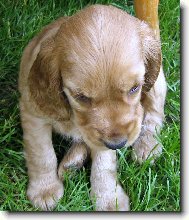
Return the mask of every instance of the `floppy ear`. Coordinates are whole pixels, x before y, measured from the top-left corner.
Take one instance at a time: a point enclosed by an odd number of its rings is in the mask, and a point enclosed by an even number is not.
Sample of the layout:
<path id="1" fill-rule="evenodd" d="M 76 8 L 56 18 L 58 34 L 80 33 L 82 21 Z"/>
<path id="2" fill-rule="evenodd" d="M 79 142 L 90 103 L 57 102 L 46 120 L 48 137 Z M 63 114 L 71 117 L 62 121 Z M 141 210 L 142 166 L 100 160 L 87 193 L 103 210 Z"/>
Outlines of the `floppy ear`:
<path id="1" fill-rule="evenodd" d="M 142 53 L 145 65 L 146 72 L 145 75 L 145 83 L 143 87 L 143 91 L 144 93 L 149 91 L 152 87 L 157 79 L 158 76 L 160 71 L 161 63 L 161 46 L 160 42 L 155 35 L 155 34 L 148 24 L 144 22 L 141 22 L 140 27 L 140 31 L 142 47 Z"/>
<path id="2" fill-rule="evenodd" d="M 63 90 L 62 80 L 59 68 L 58 63 L 57 57 L 53 54 L 54 44 L 54 40 L 55 39 L 51 38 L 44 41 L 41 45 L 40 50 L 34 62 L 29 75 L 29 87 L 31 95 L 39 109 L 47 116 L 54 118 L 56 120 L 68 120 L 70 117 L 70 107 Z"/>

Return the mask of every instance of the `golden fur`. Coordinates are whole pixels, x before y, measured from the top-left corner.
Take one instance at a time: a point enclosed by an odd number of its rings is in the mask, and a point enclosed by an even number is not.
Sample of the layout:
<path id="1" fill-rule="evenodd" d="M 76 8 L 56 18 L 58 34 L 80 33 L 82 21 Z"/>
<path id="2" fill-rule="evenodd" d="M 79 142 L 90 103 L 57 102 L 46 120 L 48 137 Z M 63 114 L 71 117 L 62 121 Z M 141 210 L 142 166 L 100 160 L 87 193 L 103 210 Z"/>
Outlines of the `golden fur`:
<path id="1" fill-rule="evenodd" d="M 19 89 L 21 94 L 20 107 L 25 146 L 25 154 L 29 177 L 28 196 L 34 205 L 44 210 L 52 209 L 63 194 L 63 186 L 57 174 L 57 162 L 52 143 L 52 129 L 62 134 L 73 138 L 74 144 L 59 166 L 59 175 L 71 166 L 81 167 L 88 155 L 92 157 L 91 180 L 91 198 L 96 197 L 96 210 L 116 210 L 116 200 L 118 204 L 117 210 L 129 210 L 129 201 L 127 196 L 116 180 L 116 152 L 108 148 L 120 148 L 122 143 L 133 146 L 133 158 L 141 162 L 149 156 L 161 153 L 161 147 L 153 137 L 157 129 L 161 127 L 164 115 L 164 103 L 166 92 L 166 85 L 164 75 L 161 66 L 161 47 L 153 32 L 147 24 L 112 6 L 95 5 L 86 8 L 71 17 L 61 18 L 45 27 L 28 45 L 25 49 L 21 60 L 19 80 Z"/>

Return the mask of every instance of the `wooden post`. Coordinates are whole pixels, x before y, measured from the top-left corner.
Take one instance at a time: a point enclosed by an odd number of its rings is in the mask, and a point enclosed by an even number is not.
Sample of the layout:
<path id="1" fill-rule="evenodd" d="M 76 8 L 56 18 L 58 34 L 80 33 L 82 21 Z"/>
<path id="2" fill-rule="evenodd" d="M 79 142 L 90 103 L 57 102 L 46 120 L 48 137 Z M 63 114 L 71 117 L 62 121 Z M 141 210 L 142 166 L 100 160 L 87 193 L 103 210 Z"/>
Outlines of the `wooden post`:
<path id="1" fill-rule="evenodd" d="M 144 21 L 148 22 L 149 25 L 153 28 L 158 39 L 160 39 L 159 23 L 158 14 L 158 10 L 159 0 L 134 0 L 134 6 L 136 15 L 140 20 L 144 20 Z"/>

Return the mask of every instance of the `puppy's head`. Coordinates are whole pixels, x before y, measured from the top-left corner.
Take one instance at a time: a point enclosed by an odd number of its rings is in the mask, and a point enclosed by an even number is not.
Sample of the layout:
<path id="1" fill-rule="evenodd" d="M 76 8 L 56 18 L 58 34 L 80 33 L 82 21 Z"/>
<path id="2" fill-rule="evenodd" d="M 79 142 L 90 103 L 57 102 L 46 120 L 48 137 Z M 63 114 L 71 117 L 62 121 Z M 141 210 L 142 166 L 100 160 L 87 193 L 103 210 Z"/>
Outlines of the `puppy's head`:
<path id="1" fill-rule="evenodd" d="M 55 45 L 53 50 L 62 81 L 63 90 L 67 97 L 73 113 L 75 125 L 78 127 L 85 141 L 92 146 L 101 147 L 106 147 L 112 149 L 117 149 L 122 147 L 126 144 L 131 145 L 138 137 L 140 133 L 143 116 L 143 109 L 141 103 L 141 93 L 146 92 L 152 87 L 159 73 L 161 58 L 160 46 L 151 29 L 146 24 L 118 9 L 110 6 L 103 6 L 96 5 L 87 8 L 75 15 L 69 18 L 61 27 L 54 40 Z"/>

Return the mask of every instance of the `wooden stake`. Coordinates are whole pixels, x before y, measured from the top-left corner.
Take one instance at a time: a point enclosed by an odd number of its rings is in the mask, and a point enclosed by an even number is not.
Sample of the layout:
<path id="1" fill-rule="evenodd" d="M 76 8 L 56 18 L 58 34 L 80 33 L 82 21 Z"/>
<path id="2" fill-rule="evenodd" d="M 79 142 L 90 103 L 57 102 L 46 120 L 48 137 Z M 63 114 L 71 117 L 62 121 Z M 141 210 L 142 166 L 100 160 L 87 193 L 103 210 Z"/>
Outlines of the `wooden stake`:
<path id="1" fill-rule="evenodd" d="M 134 0 L 134 6 L 137 18 L 138 18 L 145 21 L 149 23 L 149 25 L 153 28 L 158 39 L 160 39 L 159 23 L 158 14 L 158 10 L 159 0 Z"/>

